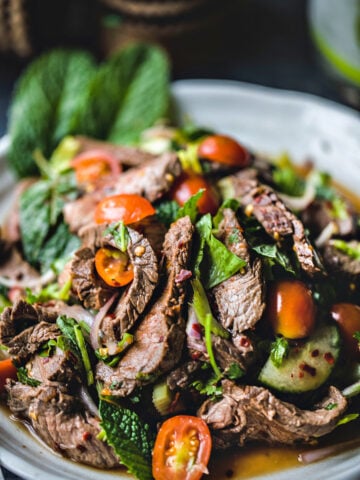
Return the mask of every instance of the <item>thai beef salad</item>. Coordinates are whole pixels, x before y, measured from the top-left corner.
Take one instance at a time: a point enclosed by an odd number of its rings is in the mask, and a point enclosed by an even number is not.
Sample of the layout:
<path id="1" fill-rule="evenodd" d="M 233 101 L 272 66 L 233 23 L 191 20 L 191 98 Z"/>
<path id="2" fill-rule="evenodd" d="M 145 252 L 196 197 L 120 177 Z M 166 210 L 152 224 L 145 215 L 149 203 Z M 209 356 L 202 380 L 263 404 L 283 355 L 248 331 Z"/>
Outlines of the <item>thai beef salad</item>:
<path id="1" fill-rule="evenodd" d="M 293 165 L 287 155 L 268 159 L 224 134 L 189 125 L 183 128 L 146 124 L 135 145 L 104 134 L 95 139 L 80 130 L 56 128 L 66 134 L 49 154 L 39 132 L 19 147 L 18 136 L 19 104 L 25 102 L 23 86 L 41 85 L 39 62 L 50 62 L 55 54 L 66 59 L 68 75 L 74 75 L 66 53 L 55 51 L 29 68 L 15 97 L 12 113 L 10 161 L 22 179 L 17 186 L 14 206 L 2 227 L 0 245 L 0 274 L 1 294 L 0 341 L 3 356 L 0 362 L 1 393 L 13 416 L 25 422 L 51 449 L 72 460 L 105 470 L 124 465 L 137 479 L 199 479 L 206 472 L 210 452 L 255 442 L 292 445 L 313 443 L 348 421 L 358 422 L 360 383 L 360 308 L 359 304 L 360 268 L 359 214 L 350 199 L 334 187 L 331 178 L 308 162 L 300 168 Z M 96 98 L 96 73 L 90 84 Z M 25 158 L 27 145 L 31 145 L 31 155 Z M 122 133 L 127 124 L 123 114 Z M 135 47 L 154 53 L 149 47 Z"/>

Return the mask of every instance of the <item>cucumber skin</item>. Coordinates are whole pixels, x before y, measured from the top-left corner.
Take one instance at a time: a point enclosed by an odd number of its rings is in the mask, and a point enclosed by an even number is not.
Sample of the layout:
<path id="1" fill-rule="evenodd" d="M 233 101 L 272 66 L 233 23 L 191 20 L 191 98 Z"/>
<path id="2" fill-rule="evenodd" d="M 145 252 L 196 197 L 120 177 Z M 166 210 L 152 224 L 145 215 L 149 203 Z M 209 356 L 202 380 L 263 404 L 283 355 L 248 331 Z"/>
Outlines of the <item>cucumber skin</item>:
<path id="1" fill-rule="evenodd" d="M 319 326 L 311 337 L 307 340 L 303 347 L 296 353 L 297 348 L 291 347 L 288 358 L 284 359 L 283 364 L 279 367 L 274 366 L 270 356 L 259 374 L 258 379 L 264 386 L 283 393 L 300 394 L 318 389 L 328 380 L 334 369 L 340 354 L 341 340 L 339 330 L 335 324 Z M 301 363 L 305 363 L 311 367 L 315 367 L 316 371 L 314 376 L 307 372 L 300 369 Z M 334 361 L 331 363 L 324 359 L 324 353 L 331 352 Z M 319 350 L 319 355 L 314 357 L 310 354 L 315 350 Z"/>

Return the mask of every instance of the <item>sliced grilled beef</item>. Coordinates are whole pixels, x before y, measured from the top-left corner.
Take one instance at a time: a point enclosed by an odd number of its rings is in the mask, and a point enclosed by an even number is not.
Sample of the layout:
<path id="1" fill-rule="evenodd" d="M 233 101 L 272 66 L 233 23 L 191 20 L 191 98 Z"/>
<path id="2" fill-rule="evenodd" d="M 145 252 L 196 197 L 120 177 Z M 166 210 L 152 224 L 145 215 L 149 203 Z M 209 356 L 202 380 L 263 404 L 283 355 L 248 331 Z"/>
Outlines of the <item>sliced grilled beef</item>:
<path id="1" fill-rule="evenodd" d="M 39 272 L 32 268 L 30 264 L 24 260 L 16 247 L 12 242 L 2 241 L 0 236 L 0 276 L 7 279 L 9 285 L 14 286 L 24 284 L 30 284 L 38 281 L 40 277 Z"/>
<path id="2" fill-rule="evenodd" d="M 104 247 L 118 248 L 114 239 L 110 234 L 105 235 L 105 226 L 98 226 L 87 229 L 83 238 L 86 246 L 82 247 L 75 255 L 72 268 L 73 287 L 78 297 L 87 307 L 98 308 L 103 305 L 116 292 L 122 293 L 111 316 L 106 316 L 99 326 L 99 334 L 101 331 L 101 341 L 103 345 L 119 341 L 122 334 L 132 328 L 139 316 L 144 310 L 151 298 L 158 280 L 158 265 L 156 255 L 147 238 L 132 228 L 128 228 L 129 238 L 127 250 L 134 272 L 134 280 L 125 288 L 120 290 L 110 287 L 104 287 L 104 283 L 96 273 L 94 259 L 97 248 Z M 86 262 L 79 257 L 79 253 L 83 254 L 86 253 Z"/>
<path id="3" fill-rule="evenodd" d="M 143 163 L 141 166 L 132 168 L 123 173 L 116 179 L 100 189 L 90 193 L 72 202 L 68 202 L 64 208 L 64 217 L 72 232 L 77 232 L 86 225 L 93 222 L 93 217 L 95 208 L 98 202 L 104 198 L 111 195 L 124 193 L 131 194 L 137 194 L 145 197 L 151 202 L 156 201 L 169 191 L 175 180 L 181 173 L 181 165 L 175 153 L 170 152 Z"/>
<path id="4" fill-rule="evenodd" d="M 225 448 L 236 445 L 241 446 L 250 441 L 259 441 L 271 444 L 284 444 L 289 445 L 301 442 L 306 442 L 329 433 L 336 427 L 339 420 L 346 410 L 347 406 L 347 401 L 335 387 L 330 387 L 328 396 L 318 405 L 314 411 L 300 409 L 292 404 L 281 401 L 264 388 L 253 386 L 237 386 L 228 380 L 223 382 L 223 397 L 218 403 L 208 399 L 200 408 L 197 414 L 210 426 L 215 446 L 219 448 Z M 335 406 L 330 409 L 325 408 L 329 405 Z"/>
<path id="5" fill-rule="evenodd" d="M 187 362 L 173 370 L 168 374 L 166 378 L 166 382 L 168 386 L 172 391 L 187 389 L 194 379 L 201 368 L 202 363 L 198 361 L 193 360 Z"/>
<path id="6" fill-rule="evenodd" d="M 7 307 L 0 316 L 0 344 L 7 346 L 9 348 L 8 352 L 15 360 L 20 361 L 28 359 L 31 355 L 35 353 L 43 343 L 58 336 L 58 329 L 54 323 L 57 317 L 51 309 L 47 310 L 46 306 L 31 305 L 22 300 L 15 303 L 13 307 Z"/>
<path id="7" fill-rule="evenodd" d="M 360 273 L 360 260 L 356 258 L 353 258 L 335 247 L 334 243 L 331 239 L 324 247 L 323 254 L 324 262 L 329 271 L 335 273 L 339 273 L 346 277 L 359 281 L 357 277 Z M 360 249 L 360 241 L 353 240 L 348 242 L 349 247 L 351 248 Z"/>
<path id="8" fill-rule="evenodd" d="M 243 272 L 234 275 L 214 288 L 213 292 L 218 309 L 218 315 L 221 322 L 225 328 L 232 329 L 234 335 L 242 332 L 253 327 L 262 316 L 265 306 L 265 287 L 262 276 L 262 267 L 261 260 L 257 258 L 252 261 L 250 257 L 248 246 L 234 212 L 230 209 L 224 209 L 223 214 L 223 219 L 220 223 L 218 229 L 218 238 L 226 245 L 229 250 L 247 262 Z"/>
<path id="9" fill-rule="evenodd" d="M 261 183 L 257 180 L 255 173 L 251 169 L 248 171 L 244 171 L 230 178 L 235 197 L 239 199 L 247 214 L 253 214 L 262 225 L 267 233 L 277 241 L 285 237 L 292 236 L 294 244 L 294 249 L 302 269 L 311 276 L 320 271 L 319 262 L 315 250 L 306 237 L 304 227 L 300 220 L 287 208 L 271 187 Z"/>
<path id="10" fill-rule="evenodd" d="M 92 150 L 100 150 L 109 154 L 117 160 L 122 165 L 128 167 L 133 167 L 141 165 L 145 162 L 153 159 L 154 155 L 143 150 L 128 146 L 118 145 L 84 136 L 75 136 L 80 145 L 80 153 Z"/>
<path id="11" fill-rule="evenodd" d="M 190 257 L 191 242 L 194 229 L 189 217 L 184 217 L 172 224 L 165 238 L 164 249 L 167 277 L 167 282 L 164 290 L 160 297 L 153 305 L 135 332 L 133 344 L 121 360 L 116 368 L 112 368 L 100 362 L 97 367 L 97 377 L 108 389 L 111 385 L 112 395 L 129 395 L 136 386 L 148 383 L 158 376 L 170 370 L 177 364 L 181 356 L 185 335 L 185 321 L 183 315 L 183 311 L 185 304 L 187 280 L 179 279 L 179 275 L 182 270 L 187 270 Z"/>
<path id="12" fill-rule="evenodd" d="M 44 385 L 34 387 L 11 381 L 6 385 L 9 396 L 8 405 L 13 414 L 29 423 L 38 436 L 53 450 L 72 460 L 87 464 L 99 468 L 115 468 L 119 463 L 112 449 L 105 443 L 97 437 L 101 430 L 99 419 L 93 416 L 86 410 L 79 397 L 68 395 L 61 385 L 56 386 Z"/>

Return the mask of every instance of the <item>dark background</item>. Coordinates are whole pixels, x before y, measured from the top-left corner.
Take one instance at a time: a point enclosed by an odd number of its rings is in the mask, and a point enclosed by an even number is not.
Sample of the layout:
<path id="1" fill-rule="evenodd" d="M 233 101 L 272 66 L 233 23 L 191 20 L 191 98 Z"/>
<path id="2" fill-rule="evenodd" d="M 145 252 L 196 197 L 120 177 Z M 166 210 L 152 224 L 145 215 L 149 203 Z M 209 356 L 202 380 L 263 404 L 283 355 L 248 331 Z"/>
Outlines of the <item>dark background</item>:
<path id="1" fill-rule="evenodd" d="M 173 79 L 200 78 L 212 78 L 237 80 L 274 87 L 307 92 L 345 103 L 337 84 L 325 73 L 320 64 L 310 37 L 307 16 L 307 2 L 303 0 L 251 0 L 235 1 L 217 0 L 218 8 L 210 30 L 200 34 L 195 38 L 185 34 L 183 38 L 168 42 L 173 56 Z M 103 13 L 91 1 L 77 0 L 57 2 L 60 8 L 54 2 L 34 0 L 32 5 L 35 11 L 31 12 L 35 55 L 45 48 L 60 45 L 85 46 L 93 51 L 100 58 L 105 55 L 111 35 L 107 34 L 107 42 L 100 38 L 98 16 Z M 6 132 L 7 112 L 13 88 L 16 80 L 29 59 L 19 58 L 15 54 L 0 55 L 0 137 Z M 5 479 L 10 480 L 18 478 L 4 469 Z"/>
<path id="2" fill-rule="evenodd" d="M 198 78 L 212 78 L 237 80 L 275 87 L 308 92 L 338 101 L 344 102 L 335 83 L 328 77 L 321 67 L 309 34 L 307 15 L 307 2 L 303 0 L 217 0 L 217 7 L 212 24 L 208 30 L 202 31 L 195 40 L 186 33 L 175 41 L 165 42 L 169 44 L 173 57 L 173 79 Z M 90 0 L 62 0 L 60 9 L 56 7 L 56 2 L 33 0 L 37 10 L 31 12 L 33 42 L 35 55 L 45 48 L 59 45 L 86 46 L 101 58 L 108 48 L 109 37 L 114 36 L 110 29 L 104 41 L 100 31 L 106 19 L 99 25 L 98 18 L 105 13 Z M 12 91 L 17 78 L 29 59 L 20 59 L 13 54 L 0 55 L 0 136 L 6 132 L 7 112 Z"/>

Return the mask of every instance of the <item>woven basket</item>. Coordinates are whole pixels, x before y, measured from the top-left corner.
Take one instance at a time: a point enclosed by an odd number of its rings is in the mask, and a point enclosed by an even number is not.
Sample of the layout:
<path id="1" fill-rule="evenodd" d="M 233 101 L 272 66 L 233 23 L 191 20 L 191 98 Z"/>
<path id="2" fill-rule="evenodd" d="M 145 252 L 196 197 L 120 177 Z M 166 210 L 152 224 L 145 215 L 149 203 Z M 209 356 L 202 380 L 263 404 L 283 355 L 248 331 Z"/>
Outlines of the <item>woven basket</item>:
<path id="1" fill-rule="evenodd" d="M 28 19 L 26 11 L 26 6 L 27 0 L 0 0 L 0 53 L 11 53 L 21 57 L 29 57 L 33 52 L 29 31 Z"/>

